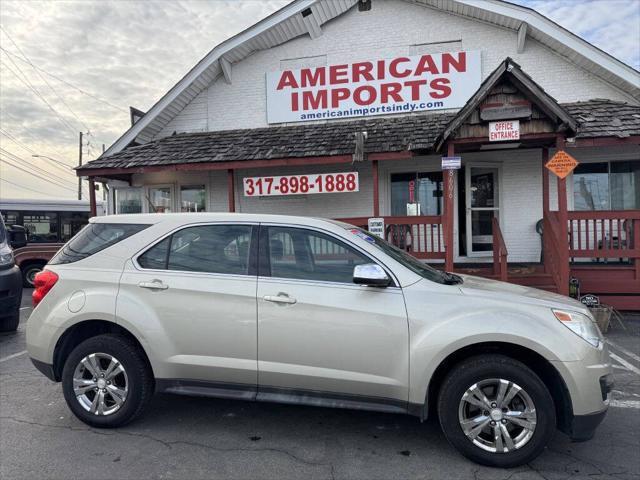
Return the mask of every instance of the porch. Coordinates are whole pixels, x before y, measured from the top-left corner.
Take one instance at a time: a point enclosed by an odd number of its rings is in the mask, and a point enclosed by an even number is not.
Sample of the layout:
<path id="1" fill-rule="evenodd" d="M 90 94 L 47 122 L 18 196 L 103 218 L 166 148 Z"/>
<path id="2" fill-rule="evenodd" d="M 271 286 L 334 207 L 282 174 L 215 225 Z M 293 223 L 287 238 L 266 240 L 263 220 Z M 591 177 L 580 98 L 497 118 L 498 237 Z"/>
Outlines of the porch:
<path id="1" fill-rule="evenodd" d="M 559 211 L 549 211 L 543 221 L 544 229 L 542 249 L 542 258 L 540 262 L 509 262 L 508 250 L 498 219 L 493 217 L 491 255 L 474 262 L 454 262 L 452 249 L 447 249 L 444 240 L 444 216 L 383 216 L 385 227 L 385 240 L 438 268 L 444 268 L 448 262 L 454 266 L 446 270 L 529 286 L 567 295 L 571 278 L 578 279 L 581 292 L 599 295 L 602 302 L 623 310 L 640 310 L 640 215 L 640 210 L 625 210 L 620 211 L 567 212 L 565 243 L 560 240 L 563 236 Z M 368 217 L 337 219 L 367 229 Z"/>

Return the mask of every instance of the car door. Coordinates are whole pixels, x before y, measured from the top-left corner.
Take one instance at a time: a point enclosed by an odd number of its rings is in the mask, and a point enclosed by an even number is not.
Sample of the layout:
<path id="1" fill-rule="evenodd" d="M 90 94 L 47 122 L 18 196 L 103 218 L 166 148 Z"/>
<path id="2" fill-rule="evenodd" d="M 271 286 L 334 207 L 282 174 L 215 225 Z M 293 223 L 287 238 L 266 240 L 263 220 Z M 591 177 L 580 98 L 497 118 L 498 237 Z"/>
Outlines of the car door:
<path id="1" fill-rule="evenodd" d="M 242 224 L 209 224 L 187 226 L 161 240 L 138 256 L 126 266 L 121 279 L 117 310 L 119 321 L 130 321 L 145 341 L 147 349 L 155 356 L 154 375 L 161 379 L 161 387 L 198 388 L 214 388 L 219 395 L 254 397 L 257 383 L 256 330 L 256 286 L 257 226 Z"/>
<path id="2" fill-rule="evenodd" d="M 265 224 L 260 231 L 260 267 L 257 292 L 258 304 L 258 399 L 347 406 L 388 410 L 406 409 L 408 394 L 408 322 L 402 291 L 397 287 L 378 288 L 353 284 L 353 266 L 374 262 L 366 254 L 329 233 L 311 229 Z"/>

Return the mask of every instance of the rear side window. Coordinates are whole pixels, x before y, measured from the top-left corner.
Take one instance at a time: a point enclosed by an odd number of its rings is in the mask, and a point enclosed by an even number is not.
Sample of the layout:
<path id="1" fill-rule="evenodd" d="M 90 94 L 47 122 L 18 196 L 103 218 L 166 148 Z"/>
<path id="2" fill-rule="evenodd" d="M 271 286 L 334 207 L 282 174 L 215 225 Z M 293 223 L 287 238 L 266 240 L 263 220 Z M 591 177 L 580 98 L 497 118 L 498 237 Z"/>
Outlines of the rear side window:
<path id="1" fill-rule="evenodd" d="M 252 231 L 252 227 L 245 225 L 206 225 L 185 228 L 177 232 L 153 246 L 138 258 L 138 264 L 143 268 L 195 272 L 247 275 L 249 268 L 249 256 Z"/>
<path id="2" fill-rule="evenodd" d="M 90 223 L 84 227 L 81 231 L 58 252 L 49 263 L 52 264 L 61 264 L 72 263 L 84 259 L 121 241 L 143 230 L 149 226 L 144 224 L 94 223 Z"/>

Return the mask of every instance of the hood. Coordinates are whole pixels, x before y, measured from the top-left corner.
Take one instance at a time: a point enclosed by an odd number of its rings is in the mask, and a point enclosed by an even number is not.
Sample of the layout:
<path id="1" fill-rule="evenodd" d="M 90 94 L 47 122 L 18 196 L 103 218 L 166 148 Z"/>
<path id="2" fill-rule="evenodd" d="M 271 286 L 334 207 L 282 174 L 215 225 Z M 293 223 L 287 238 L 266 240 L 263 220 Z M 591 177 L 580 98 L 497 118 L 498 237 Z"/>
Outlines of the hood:
<path id="1" fill-rule="evenodd" d="M 588 315 L 588 309 L 580 302 L 572 298 L 562 295 L 530 287 L 473 276 L 460 274 L 456 274 L 463 278 L 463 282 L 459 287 L 462 293 L 466 295 L 476 295 L 497 300 L 532 304 L 554 308 L 564 308 L 569 310 L 582 312 Z"/>

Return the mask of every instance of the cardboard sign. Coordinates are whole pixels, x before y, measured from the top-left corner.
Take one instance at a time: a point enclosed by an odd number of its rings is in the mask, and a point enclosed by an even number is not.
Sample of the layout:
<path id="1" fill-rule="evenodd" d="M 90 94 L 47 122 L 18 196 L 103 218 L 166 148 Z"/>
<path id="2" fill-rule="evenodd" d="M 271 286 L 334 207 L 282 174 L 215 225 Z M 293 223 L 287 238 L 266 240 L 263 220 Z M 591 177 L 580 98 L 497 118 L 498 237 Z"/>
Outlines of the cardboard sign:
<path id="1" fill-rule="evenodd" d="M 459 51 L 381 59 L 365 59 L 352 63 L 331 64 L 314 67 L 270 72 L 266 74 L 267 122 L 273 123 L 326 120 L 354 117 L 367 117 L 376 115 L 462 108 L 481 85 L 481 51 Z"/>
<path id="2" fill-rule="evenodd" d="M 600 305 L 599 297 L 595 295 L 591 294 L 586 294 L 588 295 L 583 295 L 580 299 L 581 303 L 588 307 L 596 307 Z"/>
<path id="3" fill-rule="evenodd" d="M 442 157 L 442 170 L 453 170 L 460 169 L 461 167 L 461 157 Z"/>
<path id="4" fill-rule="evenodd" d="M 560 150 L 545 164 L 545 167 L 561 179 L 563 179 L 573 171 L 579 163 L 577 160 L 564 151 Z"/>
<path id="5" fill-rule="evenodd" d="M 489 141 L 492 142 L 520 140 L 520 131 L 519 120 L 510 120 L 508 121 L 489 122 Z"/>
<path id="6" fill-rule="evenodd" d="M 381 238 L 384 238 L 385 224 L 384 218 L 368 218 L 368 231 L 373 234 Z"/>

